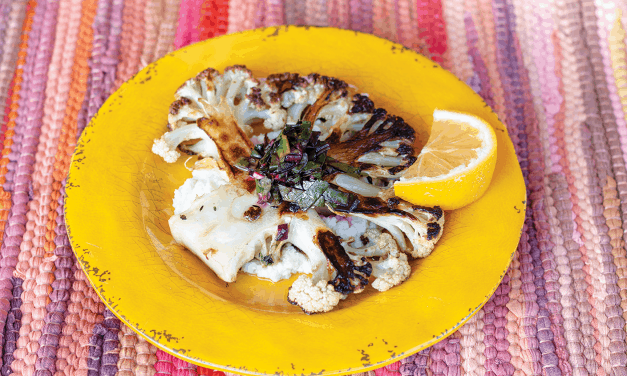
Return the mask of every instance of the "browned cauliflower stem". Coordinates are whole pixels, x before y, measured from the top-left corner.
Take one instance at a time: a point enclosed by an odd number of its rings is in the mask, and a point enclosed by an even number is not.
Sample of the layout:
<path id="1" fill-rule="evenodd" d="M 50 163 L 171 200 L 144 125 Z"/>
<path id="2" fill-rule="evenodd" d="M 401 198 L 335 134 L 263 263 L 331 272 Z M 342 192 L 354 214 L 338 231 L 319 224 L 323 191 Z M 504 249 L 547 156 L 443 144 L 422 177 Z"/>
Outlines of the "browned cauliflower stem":
<path id="1" fill-rule="evenodd" d="M 444 215 L 440 209 L 414 206 L 393 196 L 390 182 L 415 161 L 415 131 L 401 119 L 375 107 L 367 95 L 357 93 L 355 88 L 340 80 L 315 74 L 304 76 L 292 73 L 276 74 L 257 80 L 245 66 L 231 66 L 220 73 L 211 67 L 184 83 L 177 91 L 169 113 L 168 132 L 154 142 L 152 150 L 170 164 L 176 162 L 182 153 L 199 156 L 195 170 L 210 169 L 218 172 L 213 190 L 195 199 L 192 205 L 180 214 L 172 216 L 169 222 L 174 239 L 197 255 L 224 281 L 233 282 L 241 266 L 254 258 L 280 258 L 283 245 L 290 243 L 306 254 L 312 265 L 313 275 L 300 275 L 289 291 L 287 299 L 307 313 L 328 312 L 349 294 L 361 292 L 371 281 L 374 288 L 384 291 L 403 282 L 410 274 L 409 257 L 426 257 L 442 234 Z M 299 121 L 309 121 L 330 146 L 328 156 L 362 170 L 367 176 L 359 179 L 341 172 L 324 178 L 334 186 L 357 195 L 359 204 L 350 208 L 326 208 L 336 214 L 364 218 L 380 226 L 364 234 L 365 246 L 352 247 L 352 239 L 340 239 L 319 217 L 320 208 L 293 212 L 293 207 L 284 203 L 277 207 L 259 204 L 254 184 L 244 172 L 233 167 L 239 158 L 250 155 L 253 133 L 274 131 Z M 289 228 L 287 237 L 277 241 L 278 227 Z"/>

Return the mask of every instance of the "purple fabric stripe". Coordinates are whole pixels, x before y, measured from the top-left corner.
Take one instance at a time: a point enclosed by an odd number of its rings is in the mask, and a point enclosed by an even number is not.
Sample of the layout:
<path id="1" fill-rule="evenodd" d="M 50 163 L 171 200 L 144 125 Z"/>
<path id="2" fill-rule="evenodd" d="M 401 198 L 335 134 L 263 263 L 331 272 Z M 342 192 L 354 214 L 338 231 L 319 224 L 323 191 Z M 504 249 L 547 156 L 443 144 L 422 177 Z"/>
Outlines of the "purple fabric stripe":
<path id="1" fill-rule="evenodd" d="M 529 235 L 530 253 L 533 269 L 532 271 L 538 308 L 537 320 L 529 320 L 531 325 L 535 324 L 539 351 L 541 355 L 541 363 L 545 374 L 557 376 L 562 375 L 558 365 L 558 359 L 555 353 L 554 335 L 551 329 L 550 313 L 547 308 L 548 298 L 547 300 L 544 276 L 545 272 L 541 252 L 547 250 L 546 243 L 549 239 L 549 225 L 544 210 L 545 201 L 543 183 L 545 170 L 542 144 L 539 138 L 539 132 L 530 92 L 529 78 L 522 62 L 522 54 L 518 39 L 515 36 L 515 22 L 513 5 L 509 3 L 509 26 L 512 37 L 512 48 L 515 53 L 515 64 L 517 65 L 523 97 L 518 98 L 523 104 L 523 113 L 525 126 L 524 130 L 528 138 L 520 143 L 521 151 L 526 152 L 529 163 L 528 188 L 530 192 L 528 210 L 533 219 L 533 226 L 529 227 Z"/>
<path id="2" fill-rule="evenodd" d="M 351 18 L 350 23 L 350 29 L 357 30 L 362 32 L 371 33 L 373 32 L 373 9 L 372 0 L 350 0 L 349 4 L 350 6 L 350 14 Z"/>
<path id="3" fill-rule="evenodd" d="M 409 357 L 400 360 L 401 364 L 399 368 L 399 372 L 404 376 L 427 376 L 428 363 L 429 357 L 431 350 L 431 346 Z"/>
<path id="4" fill-rule="evenodd" d="M 105 89 L 105 85 L 103 65 L 103 60 L 106 60 L 106 54 L 108 51 L 108 45 L 112 13 L 112 0 L 100 0 L 98 6 L 93 26 L 94 35 L 92 53 L 90 60 L 91 64 L 90 74 L 91 80 L 91 87 L 89 92 L 89 104 L 87 114 L 89 119 L 95 114 L 102 104 L 108 93 Z"/>
<path id="5" fill-rule="evenodd" d="M 77 132 L 77 138 L 81 134 L 87 123 L 100 107 L 109 94 L 111 84 L 115 77 L 109 79 L 109 85 L 107 89 L 103 60 L 110 63 L 117 62 L 117 59 L 107 59 L 107 54 L 115 56 L 115 48 L 119 49 L 119 43 L 110 50 L 107 45 L 112 36 L 110 32 L 113 11 L 119 12 L 123 9 L 118 3 L 115 10 L 112 0 L 100 0 L 92 27 L 94 34 L 92 53 L 90 60 L 90 72 L 86 94 L 78 117 Z M 87 376 L 99 376 L 102 367 L 104 338 L 108 331 L 103 322 L 94 326 L 89 342 L 89 356 L 87 360 Z M 109 67 L 109 72 L 115 74 L 115 68 Z M 107 367 L 110 375 L 111 365 L 109 361 Z M 116 361 L 113 376 L 117 371 L 117 363 Z M 107 361 L 112 360 L 107 356 Z"/>
<path id="6" fill-rule="evenodd" d="M 103 101 L 109 96 L 115 87 L 114 83 L 116 78 L 116 71 L 120 58 L 120 45 L 122 28 L 123 20 L 122 22 L 124 4 L 124 0 L 113 0 L 110 22 L 110 28 L 108 37 L 107 50 L 102 61 L 102 67 L 104 74 L 104 86 Z"/>
<path id="7" fill-rule="evenodd" d="M 8 238 L 4 244 L 21 244 L 25 230 L 27 206 L 32 197 L 32 178 L 34 159 L 41 130 L 47 77 L 47 71 L 52 55 L 53 40 L 55 33 L 59 4 L 59 0 L 48 0 L 37 4 L 43 11 L 40 16 L 37 8 L 34 19 L 33 30 L 37 30 L 37 34 L 30 45 L 28 53 L 33 55 L 32 70 L 24 81 L 30 80 L 27 91 L 24 96 L 28 99 L 27 106 L 18 108 L 18 121 L 19 119 L 19 110 L 24 109 L 25 115 L 25 123 L 19 156 L 16 161 L 15 182 L 13 189 L 13 203 L 8 222 L 8 229 L 15 226 L 22 226 L 12 234 L 7 231 Z M 31 52 L 30 46 L 34 46 L 35 50 Z M 27 65 L 30 63 L 27 55 Z M 14 265 L 18 264 L 16 258 Z"/>
<path id="8" fill-rule="evenodd" d="M 430 355 L 431 360 L 429 368 L 434 376 L 457 376 L 461 375 L 461 360 L 460 351 L 461 349 L 460 340 L 456 335 L 452 335 L 447 338 L 433 345 Z"/>
<path id="9" fill-rule="evenodd" d="M 101 360 L 103 352 L 104 336 L 107 332 L 106 328 L 101 324 L 96 324 L 93 329 L 93 331 L 89 341 L 89 358 L 87 358 L 87 376 L 98 376 L 100 371 L 101 365 Z"/>
<path id="10" fill-rule="evenodd" d="M 299 25 L 304 25 L 305 21 L 305 11 L 306 7 L 305 3 L 299 0 L 285 0 L 285 12 L 286 24 Z"/>
<path id="11" fill-rule="evenodd" d="M 94 34 L 91 59 L 89 60 L 90 72 L 86 93 L 77 121 L 77 137 L 79 137 L 86 125 L 95 114 L 105 100 L 109 93 L 106 86 L 103 62 L 108 60 L 106 56 L 108 51 L 107 44 L 109 38 L 112 13 L 112 0 L 101 0 L 98 4 L 97 12 L 92 27 Z"/>
<path id="12" fill-rule="evenodd" d="M 118 370 L 117 363 L 119 359 L 120 343 L 118 337 L 118 331 L 119 333 L 121 323 L 113 314 L 109 309 L 105 309 L 104 314 L 104 322 L 103 324 L 106 331 L 103 337 L 103 351 L 100 372 L 100 376 L 114 376 Z"/>
<path id="13" fill-rule="evenodd" d="M 499 67 L 499 73 L 504 84 L 506 105 L 510 112 L 508 126 L 519 128 L 519 138 L 516 147 L 526 184 L 529 190 L 526 221 L 528 244 L 522 244 L 520 256 L 522 289 L 526 307 L 522 322 L 534 371 L 540 373 L 543 368 L 547 375 L 561 375 L 555 350 L 554 335 L 551 329 L 550 311 L 548 310 L 544 276 L 545 272 L 542 262 L 541 251 L 546 255 L 549 245 L 548 223 L 544 210 L 544 192 L 543 188 L 544 164 L 542 145 L 539 139 L 535 113 L 530 98 L 529 79 L 522 63 L 522 58 L 518 41 L 515 36 L 515 19 L 513 5 L 506 1 L 494 0 L 494 17 L 497 30 L 497 63 Z M 491 365 L 486 362 L 486 368 L 490 369 Z"/>
<path id="14" fill-rule="evenodd" d="M 75 259 L 66 231 L 64 217 L 65 180 L 60 190 L 59 205 L 56 210 L 57 215 L 54 240 L 55 246 L 54 255 L 56 256 L 54 273 L 55 279 L 51 286 L 53 290 L 50 295 L 51 301 L 46 308 L 47 311 L 42 329 L 42 335 L 38 341 L 40 346 L 37 353 L 38 358 L 35 365 L 36 369 L 34 376 L 53 376 L 56 372 L 57 352 L 64 322 L 67 314 L 71 288 L 74 281 Z"/>
<path id="15" fill-rule="evenodd" d="M 76 137 L 79 137 L 86 126 L 88 120 L 89 94 L 92 87 L 92 77 L 90 76 L 87 81 L 86 94 L 83 100 L 83 102 L 77 116 L 77 130 Z"/>
<path id="16" fill-rule="evenodd" d="M 49 25 L 44 25 L 44 17 L 47 3 L 41 2 L 35 7 L 34 23 L 29 36 L 23 79 L 16 122 L 14 141 L 14 147 L 9 155 L 9 171 L 6 176 L 5 190 L 13 190 L 11 207 L 0 252 L 2 256 L 0 263 L 0 300 L 12 296 L 13 287 L 10 281 L 18 261 L 22 239 L 25 232 L 26 216 L 28 209 L 28 203 L 31 199 L 32 191 L 31 174 L 38 141 L 41 115 L 37 113 L 39 100 L 43 100 L 43 94 L 49 60 L 46 60 L 50 35 L 43 35 L 43 44 L 39 43 L 42 28 Z M 0 314 L 0 326 L 5 327 L 9 313 L 2 310 Z M 6 350 L 6 354 L 12 362 L 12 351 Z M 36 112 L 31 115 L 30 111 Z"/>
<path id="17" fill-rule="evenodd" d="M 464 19 L 466 30 L 466 34 L 470 58 L 473 65 L 476 76 L 479 78 L 478 93 L 486 102 L 490 107 L 494 107 L 494 101 L 492 95 L 490 80 L 487 67 L 478 49 L 478 43 L 479 37 L 471 15 L 468 11 L 465 15 Z"/>
<path id="18" fill-rule="evenodd" d="M 362 31 L 364 27 L 363 13 L 361 7 L 360 0 L 349 0 L 350 12 L 350 28 L 354 30 Z"/>
<path id="19" fill-rule="evenodd" d="M 55 265 L 55 280 L 52 284 L 52 291 L 50 295 L 51 301 L 46 308 L 47 313 L 44 319 L 44 325 L 42 329 L 42 335 L 39 341 L 40 347 L 37 353 L 38 358 L 36 364 L 36 369 L 35 376 L 52 376 L 56 371 L 56 364 L 57 350 L 64 321 L 70 296 L 70 289 L 74 279 L 74 275 L 71 268 L 74 264 L 74 257 L 68 239 L 65 234 L 63 225 L 56 227 L 55 248 L 54 254 L 57 258 L 54 263 Z M 56 221 L 63 223 L 63 214 Z"/>
<path id="20" fill-rule="evenodd" d="M 14 359 L 13 354 L 16 349 L 17 342 L 21 325 L 22 312 L 21 312 L 20 308 L 22 304 L 21 296 L 23 291 L 22 286 L 23 281 L 18 278 L 11 278 L 10 282 L 12 286 L 12 298 L 10 302 L 10 309 L 8 313 L 3 340 L 3 347 L 5 352 L 2 358 L 2 366 L 0 369 L 0 373 L 4 376 L 10 375 L 12 373 L 11 364 Z"/>
<path id="21" fill-rule="evenodd" d="M 266 4 L 266 0 L 259 0 L 261 1 L 257 1 L 256 7 L 255 18 L 255 27 L 258 28 L 266 26 L 266 10 L 267 6 Z"/>
<path id="22" fill-rule="evenodd" d="M 37 370 L 35 376 L 49 376 L 54 375 L 57 371 L 56 367 L 57 353 L 61 337 L 63 334 L 63 325 L 65 321 L 65 317 L 68 313 L 68 307 L 71 291 L 75 278 L 76 266 L 75 257 L 72 250 L 65 225 L 64 216 L 65 184 L 67 181 L 63 180 L 58 202 L 55 232 L 55 249 L 54 253 L 57 258 L 55 261 L 55 280 L 52 285 L 53 290 L 50 296 L 51 302 L 47 307 L 48 314 L 46 315 L 44 328 L 42 328 L 42 339 L 46 336 L 46 349 L 39 348 L 38 356 L 42 359 L 37 359 L 45 369 Z"/>
<path id="23" fill-rule="evenodd" d="M 373 7 L 372 0 L 361 0 L 362 25 L 362 29 L 360 31 L 367 33 L 373 33 Z M 373 1 L 379 1 L 375 0 Z"/>
<path id="24" fill-rule="evenodd" d="M 494 294 L 484 307 L 484 320 L 485 348 L 484 353 L 486 357 L 485 366 L 487 373 L 485 374 L 504 376 L 510 376 L 514 374 L 515 369 L 511 362 L 511 355 L 508 351 L 509 347 L 509 343 L 507 339 L 509 332 L 506 327 L 507 323 L 506 315 L 509 311 L 507 307 L 509 300 L 510 284 L 509 286 L 510 277 L 506 275 Z"/>
<path id="25" fill-rule="evenodd" d="M 526 345 L 531 356 L 531 363 L 534 373 L 541 374 L 543 366 L 547 367 L 547 371 L 553 375 L 561 375 L 554 352 L 553 334 L 550 329 L 549 311 L 545 308 L 547 303 L 543 268 L 538 243 L 538 230 L 543 224 L 539 222 L 544 202 L 542 181 L 544 172 L 541 145 L 538 138 L 537 125 L 532 117 L 525 109 L 530 106 L 529 93 L 522 89 L 528 79 L 519 55 L 516 50 L 518 43 L 515 36 L 515 18 L 512 4 L 506 0 L 494 0 L 493 3 L 497 45 L 497 63 L 504 88 L 505 103 L 508 110 L 508 128 L 513 128 L 519 137 L 514 141 L 525 181 L 529 191 L 526 220 L 527 236 L 523 236 L 520 249 L 521 277 L 525 310 L 521 322 L 527 341 Z M 486 348 L 486 369 L 496 373 L 495 363 L 491 359 L 507 353 L 507 348 L 494 354 Z M 539 334 L 547 345 L 540 349 L 538 338 Z M 545 241 L 546 236 L 543 232 L 542 236 Z M 529 157 L 531 151 L 534 157 Z M 541 356 L 541 350 L 545 356 Z"/>
<path id="26" fill-rule="evenodd" d="M 33 18 L 33 25 L 28 37 L 28 43 L 25 63 L 23 69 L 23 79 L 18 106 L 18 115 L 16 120 L 15 133 L 13 137 L 13 146 L 8 156 L 9 160 L 7 167 L 6 181 L 3 188 L 7 191 L 13 191 L 13 181 L 16 173 L 17 161 L 20 155 L 23 144 L 22 142 L 24 135 L 27 119 L 30 115 L 29 110 L 31 86 L 33 85 L 32 79 L 37 50 L 42 29 L 42 25 L 47 5 L 47 1 L 39 1 L 36 6 Z M 47 68 L 46 64 L 43 68 Z"/>

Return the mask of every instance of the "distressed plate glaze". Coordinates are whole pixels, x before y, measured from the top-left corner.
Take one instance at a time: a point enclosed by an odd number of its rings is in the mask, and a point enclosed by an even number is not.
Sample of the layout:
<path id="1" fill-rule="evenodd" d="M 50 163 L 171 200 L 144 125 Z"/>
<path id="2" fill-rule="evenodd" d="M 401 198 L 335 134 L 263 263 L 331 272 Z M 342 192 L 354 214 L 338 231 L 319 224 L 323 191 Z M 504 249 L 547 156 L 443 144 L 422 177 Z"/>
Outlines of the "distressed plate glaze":
<path id="1" fill-rule="evenodd" d="M 91 283 L 108 307 L 125 323 L 160 348 L 198 365 L 245 374 L 327 375 L 352 373 L 377 368 L 412 354 L 450 335 L 485 303 L 501 281 L 515 251 L 525 215 L 525 185 L 507 130 L 487 105 L 470 88 L 435 63 L 399 45 L 368 35 L 331 28 L 282 27 L 256 30 L 213 39 L 181 49 L 146 67 L 108 99 L 80 138 L 66 186 L 66 221 L 74 250 Z M 208 66 L 221 69 L 233 64 L 245 64 L 258 76 L 287 71 L 303 73 L 317 72 L 340 78 L 370 94 L 375 103 L 402 117 L 426 140 L 433 110 L 437 108 L 468 112 L 484 118 L 498 131 L 498 161 L 491 187 L 480 200 L 461 210 L 448 213 L 443 237 L 430 257 L 412 263 L 412 276 L 404 284 L 384 293 L 365 292 L 348 298 L 330 313 L 308 316 L 285 302 L 289 282 L 272 283 L 241 274 L 237 282 L 227 285 L 190 253 L 172 244 L 167 224 L 174 190 L 191 174 L 183 167 L 184 160 L 168 165 L 150 152 L 152 141 L 166 130 L 168 107 L 178 86 Z"/>

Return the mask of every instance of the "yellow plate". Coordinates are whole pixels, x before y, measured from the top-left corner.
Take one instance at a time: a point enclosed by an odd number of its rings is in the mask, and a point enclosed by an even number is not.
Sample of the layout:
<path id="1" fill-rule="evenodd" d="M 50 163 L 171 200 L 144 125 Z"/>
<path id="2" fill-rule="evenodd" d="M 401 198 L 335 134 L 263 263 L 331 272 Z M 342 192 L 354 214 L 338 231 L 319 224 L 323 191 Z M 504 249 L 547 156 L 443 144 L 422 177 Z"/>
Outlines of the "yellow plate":
<path id="1" fill-rule="evenodd" d="M 327 375 L 352 373 L 377 368 L 412 354 L 450 335 L 486 302 L 506 272 L 517 245 L 525 214 L 525 186 L 512 144 L 503 125 L 475 92 L 435 63 L 399 45 L 370 35 L 330 28 L 282 27 L 250 31 L 216 38 L 181 49 L 146 67 L 109 98 L 84 132 L 74 155 L 67 186 L 66 219 L 73 248 L 92 284 L 107 306 L 125 323 L 160 348 L 198 365 L 245 374 Z M 173 245 L 167 224 L 174 190 L 190 175 L 182 163 L 167 164 L 150 152 L 152 141 L 166 130 L 168 107 L 178 86 L 208 66 L 221 69 L 233 64 L 245 64 L 258 76 L 287 71 L 303 73 L 317 72 L 342 79 L 370 94 L 376 105 L 403 117 L 426 141 L 433 108 L 467 112 L 483 117 L 498 131 L 498 162 L 491 186 L 480 200 L 461 210 L 447 214 L 444 234 L 431 257 L 412 263 L 412 275 L 404 284 L 384 293 L 365 292 L 348 298 L 330 313 L 308 316 L 286 303 L 288 282 L 274 284 L 244 275 L 228 286 L 190 253 Z"/>

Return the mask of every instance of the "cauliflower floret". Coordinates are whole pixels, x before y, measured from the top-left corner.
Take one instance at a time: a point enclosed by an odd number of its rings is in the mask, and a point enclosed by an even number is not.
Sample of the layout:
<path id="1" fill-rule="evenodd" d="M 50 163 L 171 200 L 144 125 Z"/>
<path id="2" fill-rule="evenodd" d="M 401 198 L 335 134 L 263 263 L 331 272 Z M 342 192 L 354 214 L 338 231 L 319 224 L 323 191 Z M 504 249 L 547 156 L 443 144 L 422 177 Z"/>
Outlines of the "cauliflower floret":
<path id="1" fill-rule="evenodd" d="M 411 272 L 411 267 L 409 266 L 406 254 L 399 252 L 396 242 L 390 234 L 386 233 L 381 233 L 376 240 L 376 247 L 383 253 L 387 253 L 387 258 L 371 262 L 373 266 L 373 274 L 376 278 L 372 285 L 377 291 L 386 291 L 395 286 L 405 281 L 409 276 Z"/>
<path id="2" fill-rule="evenodd" d="M 152 152 L 162 157 L 168 163 L 174 163 L 181 155 L 177 149 L 181 143 L 188 141 L 194 141 L 194 143 L 186 148 L 203 157 L 219 158 L 219 153 L 216 144 L 210 139 L 206 133 L 195 124 L 187 124 L 164 134 L 159 139 L 155 139 L 152 148 Z"/>
<path id="3" fill-rule="evenodd" d="M 398 285 L 405 281 L 409 276 L 411 272 L 411 268 L 408 263 L 406 254 L 400 253 L 396 253 L 396 256 L 390 254 L 387 259 L 379 263 L 373 262 L 373 274 L 376 278 L 372 285 L 377 291 L 386 291 L 393 287 Z"/>
<path id="4" fill-rule="evenodd" d="M 246 67 L 236 65 L 226 68 L 223 74 L 210 68 L 200 73 L 194 78 L 189 80 L 178 89 L 175 95 L 177 100 L 170 107 L 169 122 L 172 128 L 182 120 L 193 121 L 203 117 L 216 120 L 220 123 L 235 121 L 238 127 L 245 132 L 247 136 L 251 136 L 253 131 L 251 124 L 258 120 L 263 121 L 264 127 L 268 129 L 280 129 L 286 124 L 286 110 L 280 106 L 280 98 L 271 86 L 261 85 Z"/>
<path id="5" fill-rule="evenodd" d="M 344 296 L 335 290 L 333 286 L 326 281 L 322 280 L 314 285 L 311 278 L 305 275 L 301 275 L 291 286 L 288 293 L 288 300 L 291 304 L 298 305 L 305 313 L 310 314 L 322 312 L 327 312 L 333 309 Z"/>
<path id="6" fill-rule="evenodd" d="M 173 163 L 177 161 L 181 154 L 175 149 L 171 148 L 165 138 L 166 133 L 160 139 L 155 139 L 152 148 L 152 152 L 160 156 L 168 163 Z"/>

